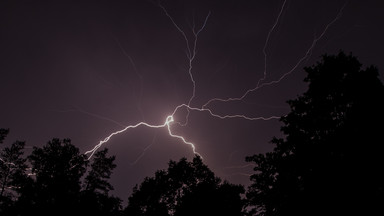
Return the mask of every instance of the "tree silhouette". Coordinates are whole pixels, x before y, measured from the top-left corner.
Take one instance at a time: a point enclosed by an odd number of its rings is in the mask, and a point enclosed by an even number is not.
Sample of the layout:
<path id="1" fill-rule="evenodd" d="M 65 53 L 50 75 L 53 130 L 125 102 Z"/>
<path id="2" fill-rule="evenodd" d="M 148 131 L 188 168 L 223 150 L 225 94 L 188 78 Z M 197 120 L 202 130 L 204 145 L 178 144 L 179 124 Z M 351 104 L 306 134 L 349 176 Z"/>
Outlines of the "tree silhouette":
<path id="1" fill-rule="evenodd" d="M 9 133 L 9 129 L 1 128 L 0 129 L 0 144 L 4 143 L 3 142 L 3 141 L 8 134 Z"/>
<path id="2" fill-rule="evenodd" d="M 186 158 L 182 158 L 179 162 L 171 161 L 167 170 L 161 170 L 156 172 L 154 177 L 147 177 L 140 185 L 135 187 L 132 194 L 129 198 L 129 202 L 125 212 L 126 215 L 143 215 L 147 216 L 154 215 L 158 216 L 167 215 L 242 215 L 244 203 L 240 195 L 244 193 L 244 188 L 239 185 L 233 185 L 226 182 L 222 183 L 220 179 L 204 164 L 199 156 L 196 156 L 192 162 L 188 162 Z"/>
<path id="3" fill-rule="evenodd" d="M 25 182 L 28 177 L 26 173 L 27 166 L 26 163 L 26 159 L 22 157 L 24 153 L 23 151 L 25 144 L 24 142 L 16 141 L 10 147 L 6 147 L 0 150 L 0 213 L 4 214 L 10 210 L 14 203 L 14 200 L 18 197 L 19 193 Z M 0 142 L 1 144 L 9 131 L 8 129 L 0 129 Z"/>
<path id="4" fill-rule="evenodd" d="M 81 209 L 80 213 L 92 215 L 101 215 L 105 216 L 112 215 L 119 215 L 121 208 L 121 201 L 118 197 L 110 196 L 109 193 L 114 187 L 107 181 L 109 180 L 113 170 L 116 166 L 114 162 L 115 156 L 107 157 L 108 149 L 104 149 L 95 153 L 92 160 L 91 169 L 88 174 L 85 178 L 84 183 L 84 189 L 81 193 Z"/>
<path id="5" fill-rule="evenodd" d="M 34 147 L 32 153 L 26 158 L 23 157 L 25 143 L 17 141 L 9 147 L 5 147 L 0 150 L 0 215 L 52 215 L 87 214 L 109 216 L 121 214 L 121 200 L 109 194 L 113 187 L 108 181 L 111 177 L 112 171 L 116 166 L 114 162 L 116 156 L 108 156 L 108 149 L 104 149 L 97 152 L 92 159 L 90 164 L 85 155 L 80 153 L 78 148 L 72 144 L 69 139 L 60 140 L 54 138 L 42 147 Z M 0 143 L 2 143 L 9 131 L 8 129 L 0 129 Z M 27 158 L 29 162 L 30 167 L 27 166 Z"/>
<path id="6" fill-rule="evenodd" d="M 384 181 L 383 177 L 384 159 L 381 154 L 383 149 L 383 139 L 382 135 L 384 118 L 384 88 L 378 77 L 378 72 L 376 68 L 371 66 L 362 71 L 361 65 L 357 58 L 340 52 L 337 56 L 324 55 L 321 62 L 314 66 L 305 68 L 308 74 L 304 81 L 308 83 L 308 90 L 297 99 L 288 101 L 292 111 L 280 120 L 285 124 L 281 129 L 285 136 L 282 140 L 275 138 L 271 142 L 277 146 L 272 152 L 246 157 L 247 161 L 255 163 L 255 174 L 251 176 L 252 184 L 246 194 L 250 205 L 254 206 L 252 214 L 265 215 L 330 215 L 356 213 L 365 214 L 383 212 L 381 205 L 384 199 Z"/>
<path id="7" fill-rule="evenodd" d="M 116 166 L 116 164 L 114 164 L 115 156 L 113 156 L 107 157 L 108 149 L 103 149 L 105 150 L 98 151 L 93 157 L 93 161 L 91 165 L 91 169 L 85 179 L 85 190 L 95 192 L 106 194 L 111 190 L 113 190 L 113 186 L 107 181 L 110 177 L 112 173 L 112 171 Z"/>
<path id="8" fill-rule="evenodd" d="M 23 150 L 26 143 L 17 141 L 9 147 L 4 148 L 0 153 L 0 182 L 1 186 L 0 197 L 6 196 L 6 189 L 15 189 L 19 188 L 21 183 L 24 182 L 21 180 L 27 177 L 26 172 L 27 166 L 25 163 L 26 159 L 22 158 L 23 154 L 24 154 Z"/>
<path id="9" fill-rule="evenodd" d="M 32 154 L 28 158 L 32 167 L 32 172 L 35 176 L 34 179 L 23 193 L 20 199 L 19 205 L 23 206 L 25 211 L 22 214 L 59 215 L 70 214 L 73 210 L 78 208 L 80 189 L 81 191 L 81 178 L 86 170 L 87 161 L 84 155 L 80 154 L 78 148 L 72 145 L 69 139 L 60 140 L 58 139 L 52 139 L 49 143 L 41 148 L 34 147 Z"/>

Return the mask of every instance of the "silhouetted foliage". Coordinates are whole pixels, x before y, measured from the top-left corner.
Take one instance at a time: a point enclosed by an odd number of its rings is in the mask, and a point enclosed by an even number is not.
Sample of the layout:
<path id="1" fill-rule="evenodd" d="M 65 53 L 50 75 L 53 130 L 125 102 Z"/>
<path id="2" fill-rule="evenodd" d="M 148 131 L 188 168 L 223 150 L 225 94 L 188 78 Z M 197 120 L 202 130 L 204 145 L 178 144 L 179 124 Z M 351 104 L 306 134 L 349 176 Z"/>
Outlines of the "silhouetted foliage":
<path id="1" fill-rule="evenodd" d="M 80 154 L 78 148 L 71 144 L 70 140 L 66 139 L 65 140 L 53 139 L 46 145 L 41 148 L 34 147 L 32 154 L 28 158 L 32 167 L 32 172 L 34 175 L 34 180 L 30 184 L 27 191 L 22 194 L 19 204 L 23 204 L 25 210 L 24 214 L 34 214 L 47 215 L 68 214 L 75 209 L 79 209 L 79 196 L 81 188 L 81 178 L 86 171 L 87 161 L 84 155 Z"/>
<path id="2" fill-rule="evenodd" d="M 252 214 L 263 215 L 338 215 L 359 214 L 368 215 L 372 213 L 383 215 L 382 204 L 384 200 L 384 157 L 382 156 L 384 139 L 382 135 L 384 118 L 384 88 L 378 77 L 378 72 L 376 68 L 371 66 L 362 71 L 360 62 L 354 57 L 341 52 L 335 56 L 324 55 L 321 62 L 314 66 L 305 68 L 308 74 L 304 81 L 309 83 L 308 90 L 297 99 L 288 101 L 292 111 L 280 120 L 285 124 L 281 129 L 286 137 L 282 139 L 273 138 L 272 143 L 276 145 L 273 152 L 246 157 L 247 162 L 254 162 L 256 173 L 251 176 L 252 183 L 247 194 L 249 204 L 254 207 Z"/>
<path id="3" fill-rule="evenodd" d="M 171 161 L 167 170 L 161 170 L 156 172 L 154 177 L 147 177 L 140 185 L 135 187 L 132 194 L 129 198 L 128 206 L 125 210 L 125 215 L 143 215 L 147 216 L 154 215 L 158 216 L 165 215 L 235 215 L 243 215 L 242 211 L 244 206 L 244 200 L 240 197 L 244 192 L 244 188 L 239 185 L 233 185 L 226 182 L 222 183 L 220 179 L 204 164 L 199 156 L 196 156 L 192 162 L 188 162 L 184 157 L 179 162 Z"/>
<path id="4" fill-rule="evenodd" d="M 6 190 L 17 191 L 17 189 L 21 187 L 27 177 L 26 172 L 27 167 L 26 163 L 26 159 L 22 157 L 24 153 L 23 151 L 25 144 L 24 142 L 17 141 L 9 147 L 5 147 L 0 153 L 0 180 L 1 186 L 0 197 L 7 196 Z"/>
<path id="5" fill-rule="evenodd" d="M 154 178 L 147 177 L 141 185 L 135 187 L 126 209 L 122 212 L 121 199 L 109 194 L 113 187 L 109 182 L 113 170 L 116 166 L 115 162 L 115 156 L 108 156 L 108 149 L 100 150 L 89 160 L 73 145 L 69 139 L 53 139 L 41 147 L 34 147 L 32 152 L 27 158 L 23 158 L 24 142 L 16 142 L 9 147 L 3 148 L 0 153 L 1 162 L 0 166 L 1 200 L 0 215 L 38 215 L 42 216 L 49 215 L 84 215 L 105 216 L 132 215 L 154 215 L 158 216 L 165 215 L 185 216 L 190 215 L 243 215 L 245 200 L 241 197 L 245 192 L 243 186 L 230 184 L 222 181 L 203 163 L 201 158 L 197 156 L 190 163 L 184 158 L 178 162 L 170 161 L 168 169 L 157 171 Z M 1 130 L 1 142 L 5 137 L 9 130 Z"/>
<path id="6" fill-rule="evenodd" d="M 18 142 L 14 143 L 10 148 L 4 148 L 1 154 L 1 158 L 8 166 L 1 170 L 3 175 L 3 170 L 8 171 L 6 186 L 17 188 L 16 192 L 21 193 L 17 199 L 11 200 L 2 215 L 64 215 L 75 214 L 75 215 L 92 213 L 94 215 L 117 215 L 121 209 L 121 200 L 108 194 L 113 188 L 108 181 L 113 169 L 117 166 L 114 164 L 115 156 L 110 157 L 106 156 L 109 150 L 105 149 L 95 154 L 87 176 L 85 177 L 89 162 L 85 156 L 79 152 L 78 148 L 71 144 L 69 139 L 60 140 L 58 139 L 53 139 L 46 145 L 40 148 L 36 146 L 28 157 L 29 162 L 31 166 L 29 174 L 33 177 L 28 177 L 26 173 L 27 167 L 25 164 L 26 159 L 21 158 L 23 151 L 24 143 Z M 8 163 L 8 158 L 12 158 L 12 162 Z M 15 167 L 20 167 L 17 173 Z M 85 185 L 84 189 L 81 185 Z M 1 182 L 3 186 L 4 181 Z"/>
<path id="7" fill-rule="evenodd" d="M 4 143 L 3 142 L 3 141 L 8 134 L 9 133 L 9 129 L 1 128 L 0 129 L 0 144 Z"/>
<path id="8" fill-rule="evenodd" d="M 27 166 L 26 163 L 26 159 L 22 157 L 24 153 L 23 151 L 25 144 L 24 142 L 16 141 L 10 147 L 6 147 L 0 150 L 0 213 L 4 214 L 10 211 L 13 205 L 14 200 L 18 198 L 20 192 L 28 177 L 26 173 Z M 0 143 L 2 143 L 4 139 L 7 135 L 9 131 L 8 129 L 0 129 Z"/>
<path id="9" fill-rule="evenodd" d="M 114 164 L 115 156 L 113 156 L 107 157 L 108 149 L 104 149 L 95 153 L 92 159 L 93 161 L 91 165 L 91 169 L 85 179 L 85 190 L 88 191 L 101 193 L 106 194 L 111 190 L 113 190 L 113 186 L 107 181 L 110 177 L 112 173 L 112 171 L 116 166 L 116 164 Z"/>
<path id="10" fill-rule="evenodd" d="M 109 193 L 114 188 L 108 181 L 112 173 L 112 170 L 117 166 L 114 162 L 115 156 L 107 157 L 108 149 L 104 149 L 95 153 L 92 159 L 91 169 L 88 174 L 85 178 L 84 183 L 84 189 L 81 193 L 81 207 L 82 209 L 80 213 L 91 215 L 101 215 L 105 216 L 112 215 L 119 215 L 121 208 L 121 201 L 118 197 L 110 196 Z"/>

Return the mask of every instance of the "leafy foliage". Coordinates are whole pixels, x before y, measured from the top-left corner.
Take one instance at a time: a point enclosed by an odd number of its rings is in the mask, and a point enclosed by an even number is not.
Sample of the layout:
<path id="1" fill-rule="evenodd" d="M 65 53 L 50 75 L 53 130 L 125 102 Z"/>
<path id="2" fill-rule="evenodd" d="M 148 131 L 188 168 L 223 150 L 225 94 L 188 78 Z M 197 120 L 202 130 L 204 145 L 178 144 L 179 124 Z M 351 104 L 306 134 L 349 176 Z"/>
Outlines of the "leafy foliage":
<path id="1" fill-rule="evenodd" d="M 11 208 L 13 202 L 18 196 L 27 178 L 25 171 L 27 169 L 26 160 L 23 156 L 24 152 L 23 151 L 25 144 L 24 142 L 16 141 L 9 147 L 3 148 L 0 152 L 0 212 L 2 214 Z M 4 139 L 9 131 L 8 129 L 0 129 L 0 144 Z"/>
<path id="2" fill-rule="evenodd" d="M 32 154 L 28 158 L 32 166 L 32 171 L 35 175 L 35 179 L 33 182 L 31 194 L 26 194 L 28 199 L 32 201 L 31 206 L 31 212 L 53 214 L 56 212 L 64 213 L 69 211 L 68 205 L 77 207 L 79 200 L 78 193 L 79 195 L 81 189 L 80 184 L 81 178 L 86 170 L 87 162 L 85 156 L 79 154 L 79 150 L 67 139 L 64 140 L 54 139 L 41 148 L 34 147 Z"/>
<path id="3" fill-rule="evenodd" d="M 243 187 L 239 185 L 233 185 L 226 182 L 222 183 L 206 165 L 204 165 L 200 157 L 196 156 L 192 162 L 188 162 L 186 158 L 182 158 L 179 162 L 171 161 L 167 170 L 161 170 L 156 172 L 155 177 L 147 177 L 140 185 L 134 188 L 133 193 L 129 199 L 129 203 L 124 212 L 128 215 L 215 215 L 242 215 L 244 203 L 240 195 L 244 193 Z"/>
<path id="4" fill-rule="evenodd" d="M 0 153 L 0 161 L 1 205 L 0 212 L 4 215 L 54 215 L 85 214 L 90 213 L 94 215 L 118 215 L 121 210 L 121 200 L 113 196 L 109 195 L 109 191 L 114 189 L 108 181 L 112 173 L 112 170 L 117 166 L 114 164 L 115 156 L 107 157 L 108 149 L 102 150 L 96 154 L 90 166 L 88 161 L 84 154 L 80 154 L 79 149 L 73 145 L 69 139 L 60 140 L 58 139 L 53 139 L 42 147 L 35 147 L 30 155 L 26 158 L 23 157 L 24 142 L 16 142 L 9 147 L 2 149 Z M 8 131 L 6 130 L 1 130 L 3 139 Z M 27 167 L 27 158 L 31 167 Z M 86 177 L 83 176 L 87 173 L 87 169 L 89 170 Z"/>
<path id="5" fill-rule="evenodd" d="M 98 151 L 93 157 L 90 171 L 89 172 L 84 181 L 84 189 L 81 193 L 81 208 L 83 214 L 100 215 L 106 216 L 111 215 L 119 215 L 121 208 L 121 201 L 118 197 L 110 196 L 109 191 L 113 190 L 113 186 L 107 181 L 111 178 L 112 170 L 117 166 L 114 162 L 115 156 L 107 157 L 108 149 L 103 149 L 105 150 Z"/>
<path id="6" fill-rule="evenodd" d="M 17 141 L 10 146 L 3 149 L 0 153 L 0 178 L 1 188 L 0 197 L 6 196 L 6 190 L 8 189 L 13 190 L 11 189 L 17 190 L 21 185 L 26 177 L 25 171 L 27 168 L 26 159 L 22 158 L 23 154 L 24 154 L 23 150 L 26 143 Z"/>
<path id="7" fill-rule="evenodd" d="M 242 215 L 245 202 L 242 197 L 245 192 L 243 186 L 230 184 L 222 181 L 203 163 L 201 158 L 197 156 L 190 163 L 184 158 L 177 162 L 170 160 L 168 170 L 158 170 L 153 178 L 147 177 L 140 185 L 135 187 L 126 209 L 122 212 L 121 199 L 108 193 L 114 188 L 109 182 L 113 170 L 116 166 L 115 162 L 115 156 L 108 156 L 108 149 L 101 150 L 94 154 L 93 158 L 89 160 L 73 145 L 69 139 L 53 139 L 41 147 L 34 147 L 32 152 L 27 158 L 23 157 L 24 142 L 16 142 L 10 147 L 1 150 L 0 182 L 3 189 L 1 193 L 1 215 L 64 215 L 75 214 L 112 216 L 123 215 L 208 215 Z M 8 130 L 2 130 L 2 140 L 6 135 Z M 6 193 L 6 189 L 13 188 L 13 193 Z M 14 194 L 18 196 L 10 196 Z"/>
<path id="8" fill-rule="evenodd" d="M 107 194 L 109 190 L 113 190 L 113 187 L 108 181 L 112 173 L 112 171 L 116 166 L 116 164 L 114 164 L 115 156 L 107 157 L 108 149 L 104 149 L 96 153 L 93 158 L 93 161 L 91 165 L 91 171 L 90 171 L 85 179 L 85 190 L 92 191 L 97 191 L 101 193 Z"/>
<path id="9" fill-rule="evenodd" d="M 384 182 L 383 175 L 384 161 L 381 153 L 383 149 L 382 126 L 384 119 L 384 88 L 378 77 L 378 70 L 372 66 L 362 71 L 361 65 L 355 57 L 340 52 L 337 56 L 324 55 L 322 61 L 311 67 L 304 68 L 308 74 L 305 81 L 309 83 L 307 91 L 297 99 L 288 101 L 292 111 L 280 120 L 285 124 L 281 129 L 286 137 L 282 139 L 273 138 L 272 143 L 276 145 L 273 152 L 247 157 L 247 161 L 255 163 L 255 174 L 251 176 L 252 183 L 247 194 L 249 204 L 255 207 L 252 213 L 262 215 L 292 215 L 337 214 L 373 212 L 379 209 L 379 203 L 383 201 L 384 195 Z"/>
<path id="10" fill-rule="evenodd" d="M 3 141 L 9 132 L 9 129 L 0 128 L 0 144 L 4 143 L 3 142 Z"/>

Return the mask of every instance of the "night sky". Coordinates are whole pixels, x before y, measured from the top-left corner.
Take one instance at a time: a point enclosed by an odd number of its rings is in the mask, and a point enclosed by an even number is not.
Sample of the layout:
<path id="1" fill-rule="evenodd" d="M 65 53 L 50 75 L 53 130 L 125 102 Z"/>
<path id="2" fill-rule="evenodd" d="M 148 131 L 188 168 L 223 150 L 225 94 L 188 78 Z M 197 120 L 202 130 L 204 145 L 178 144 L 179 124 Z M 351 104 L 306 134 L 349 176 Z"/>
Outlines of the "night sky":
<path id="1" fill-rule="evenodd" d="M 195 96 L 190 102 L 191 107 L 200 108 L 212 98 L 241 97 L 247 90 L 255 88 L 259 84 L 282 80 L 253 91 L 240 101 L 225 102 L 215 101 L 206 106 L 214 113 L 220 115 L 244 115 L 251 118 L 260 117 L 282 116 L 291 111 L 285 101 L 295 98 L 306 90 L 303 67 L 315 64 L 323 53 L 336 54 L 341 50 L 355 54 L 365 67 L 371 64 L 377 65 L 382 81 L 384 68 L 383 56 L 384 44 L 384 3 L 380 0 L 356 1 L 334 0 L 311 1 L 305 0 L 164 0 L 160 2 L 175 23 L 155 1 L 144 0 L 108 1 L 22 1 L 1 0 L 0 5 L 0 128 L 10 128 L 10 133 L 4 144 L 9 145 L 16 140 L 26 141 L 29 155 L 32 146 L 42 146 L 53 138 L 69 138 L 83 153 L 91 149 L 108 135 L 127 126 L 143 122 L 154 125 L 162 125 L 178 104 L 188 104 L 193 94 L 193 85 L 189 71 L 195 82 Z M 172 132 L 195 144 L 205 163 L 219 176 L 232 182 L 248 185 L 252 167 L 245 165 L 244 156 L 270 151 L 273 147 L 269 142 L 273 136 L 281 137 L 280 129 L 281 123 L 277 120 L 248 120 L 241 118 L 222 119 L 211 116 L 209 112 L 195 111 L 189 112 L 188 125 L 171 124 Z M 169 159 L 178 160 L 182 157 L 193 158 L 193 150 L 179 139 L 169 136 L 167 127 L 157 129 L 141 126 L 112 137 L 104 146 L 110 148 L 110 153 L 117 156 L 117 165 L 111 181 L 115 188 L 115 194 L 126 200 L 134 185 L 140 183 L 145 176 L 152 176 L 156 170 L 166 168 Z M 191 70 L 186 37 L 193 54 L 194 35 L 204 24 L 207 17 L 206 24 L 198 36 Z M 178 109 L 174 116 L 175 121 L 185 124 L 187 109 Z"/>

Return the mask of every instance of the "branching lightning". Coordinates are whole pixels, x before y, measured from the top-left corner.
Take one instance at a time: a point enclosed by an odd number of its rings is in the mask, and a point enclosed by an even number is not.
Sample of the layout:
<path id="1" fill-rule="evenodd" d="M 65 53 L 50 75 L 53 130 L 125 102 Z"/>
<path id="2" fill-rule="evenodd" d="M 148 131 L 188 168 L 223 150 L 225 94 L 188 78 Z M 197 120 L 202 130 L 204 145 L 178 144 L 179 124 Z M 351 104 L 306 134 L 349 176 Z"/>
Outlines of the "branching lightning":
<path id="1" fill-rule="evenodd" d="M 221 98 L 215 98 L 208 100 L 205 104 L 200 107 L 193 107 L 191 104 L 196 95 L 196 82 L 194 78 L 192 68 L 197 52 L 197 43 L 199 35 L 207 25 L 211 12 L 207 14 L 203 23 L 200 28 L 196 29 L 194 22 L 192 28 L 193 38 L 192 43 L 183 29 L 175 22 L 175 21 L 164 6 L 159 1 L 158 5 L 184 39 L 186 46 L 186 54 L 188 61 L 188 72 L 190 80 L 192 84 L 192 93 L 187 103 L 177 105 L 171 114 L 167 116 L 162 124 L 151 124 L 143 121 L 133 125 L 126 126 L 122 129 L 112 133 L 106 137 L 90 150 L 86 151 L 85 154 L 88 155 L 89 160 L 93 155 L 102 145 L 106 143 L 114 136 L 124 132 L 130 129 L 137 128 L 143 126 L 151 128 L 166 128 L 170 137 L 177 138 L 185 144 L 190 146 L 194 154 L 200 155 L 196 150 L 196 146 L 191 142 L 186 140 L 183 136 L 175 134 L 172 129 L 172 125 L 176 123 L 183 126 L 187 125 L 190 111 L 205 112 L 213 117 L 221 119 L 229 119 L 238 118 L 251 121 L 262 120 L 266 121 L 279 119 L 282 116 L 258 117 L 250 117 L 242 114 L 230 115 L 220 115 L 213 112 L 208 106 L 214 102 L 220 102 L 241 101 L 251 93 L 263 87 L 276 84 L 295 71 L 302 62 L 310 57 L 312 51 L 317 43 L 325 34 L 331 25 L 332 25 L 339 19 L 346 4 L 342 7 L 335 18 L 329 23 L 326 26 L 320 35 L 315 38 L 305 53 L 290 70 L 282 75 L 276 80 L 265 82 L 267 75 L 267 48 L 272 34 L 279 22 L 284 11 L 287 0 L 285 0 L 282 5 L 277 17 L 273 25 L 270 29 L 267 35 L 262 52 L 264 56 L 264 66 L 263 77 L 259 79 L 254 87 L 245 91 L 241 96 L 237 97 L 223 99 Z M 174 116 L 179 109 L 186 109 L 187 113 L 185 117 L 186 120 L 184 124 L 175 121 Z M 152 146 L 154 139 L 152 143 L 145 148 L 143 152 L 134 162 L 133 165 L 141 158 L 146 150 Z M 123 50 L 124 54 L 129 58 L 134 67 L 134 65 L 131 57 L 125 52 L 120 43 L 118 43 L 119 47 Z M 239 166 L 241 169 L 249 165 Z M 135 72 L 141 77 L 135 67 Z M 243 175 L 247 175 L 249 174 L 241 173 Z"/>
<path id="2" fill-rule="evenodd" d="M 89 160 L 97 150 L 99 148 L 105 143 L 109 141 L 112 136 L 122 133 L 129 129 L 138 127 L 143 125 L 152 128 L 162 128 L 167 127 L 168 132 L 171 137 L 180 139 L 184 143 L 192 147 L 193 153 L 201 156 L 196 150 L 195 145 L 191 142 L 187 141 L 184 137 L 173 133 L 171 128 L 171 124 L 176 122 L 174 120 L 174 115 L 178 109 L 182 107 L 186 107 L 188 112 L 186 119 L 186 125 L 188 121 L 189 112 L 191 108 L 190 105 L 194 97 L 195 97 L 196 83 L 193 76 L 192 71 L 193 60 L 195 60 L 198 35 L 202 32 L 206 25 L 210 15 L 210 12 L 208 13 L 202 26 L 196 31 L 195 26 L 193 26 L 192 33 L 193 31 L 194 38 L 193 42 L 193 46 L 191 47 L 189 40 L 186 34 L 177 24 L 172 17 L 168 12 L 164 6 L 159 3 L 158 6 L 163 10 L 165 14 L 171 21 L 174 26 L 182 35 L 186 43 L 187 52 L 187 56 L 189 63 L 188 71 L 192 84 L 193 84 L 192 95 L 189 100 L 187 105 L 183 104 L 176 107 L 171 115 L 167 116 L 164 123 L 159 125 L 154 125 L 143 122 L 138 123 L 135 125 L 130 125 L 121 130 L 112 133 L 103 140 L 102 140 L 92 149 L 84 153 L 89 155 Z M 125 55 L 130 58 L 131 64 L 133 62 L 130 56 L 122 49 Z M 120 48 L 122 48 L 120 42 L 119 44 Z"/>
<path id="3" fill-rule="evenodd" d="M 158 6 L 162 9 L 165 14 L 170 20 L 174 26 L 182 35 L 185 41 L 187 50 L 186 49 L 186 53 L 188 61 L 188 72 L 190 79 L 192 83 L 192 94 L 190 98 L 189 97 L 188 106 L 186 107 L 190 107 L 192 101 L 195 97 L 196 91 L 196 82 L 193 75 L 192 70 L 193 66 L 193 62 L 196 56 L 197 50 L 197 43 L 199 34 L 202 32 L 206 25 L 210 16 L 211 12 L 209 11 L 201 27 L 196 31 L 195 24 L 195 22 L 193 22 L 192 30 L 193 36 L 193 43 L 192 48 L 190 42 L 186 34 L 177 24 L 174 20 L 172 16 L 171 16 L 163 5 L 159 2 Z M 189 123 L 188 122 L 190 111 L 188 108 L 187 111 L 186 120 L 184 124 L 180 125 L 184 126 Z"/>
<path id="4" fill-rule="evenodd" d="M 284 9 L 286 2 L 285 0 L 282 5 L 279 13 L 274 24 L 268 33 L 263 49 L 264 61 L 264 66 L 263 77 L 258 81 L 256 86 L 259 86 L 260 82 L 264 81 L 266 79 L 267 71 L 267 51 L 266 51 L 268 43 L 270 39 L 272 33 L 276 27 L 284 10 Z"/>
<path id="5" fill-rule="evenodd" d="M 239 97 L 231 97 L 226 99 L 220 98 L 214 98 L 210 100 L 201 107 L 205 108 L 211 103 L 216 101 L 221 102 L 240 101 L 242 100 L 251 93 L 263 87 L 279 83 L 286 77 L 294 72 L 303 61 L 309 58 L 315 46 L 319 40 L 321 40 L 329 28 L 331 26 L 340 18 L 344 9 L 347 4 L 347 2 L 342 6 L 337 15 L 330 23 L 328 23 L 320 35 L 317 38 L 316 36 L 307 50 L 303 57 L 301 57 L 293 67 L 287 72 L 282 75 L 276 80 L 268 82 L 262 82 L 266 79 L 267 69 L 267 55 L 266 50 L 268 42 L 272 32 L 276 26 L 280 18 L 283 11 L 286 0 L 283 3 L 283 4 L 277 19 L 275 23 L 269 32 L 263 49 L 264 59 L 264 71 L 263 76 L 257 83 L 255 87 L 247 90 Z"/>
<path id="6" fill-rule="evenodd" d="M 152 128 L 163 128 L 165 127 L 173 121 L 173 116 L 168 116 L 165 121 L 164 124 L 158 125 L 152 125 L 145 122 L 140 122 L 134 125 L 130 125 L 122 129 L 123 130 L 116 131 L 112 133 L 103 140 L 102 140 L 92 149 L 84 153 L 87 154 L 85 155 L 90 154 L 88 158 L 89 160 L 97 150 L 105 143 L 109 141 L 112 137 L 116 135 L 124 132 L 128 130 L 129 129 L 136 128 L 140 126 L 146 126 Z"/>

